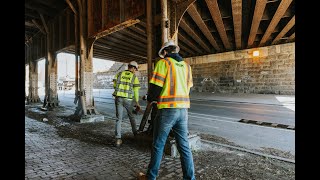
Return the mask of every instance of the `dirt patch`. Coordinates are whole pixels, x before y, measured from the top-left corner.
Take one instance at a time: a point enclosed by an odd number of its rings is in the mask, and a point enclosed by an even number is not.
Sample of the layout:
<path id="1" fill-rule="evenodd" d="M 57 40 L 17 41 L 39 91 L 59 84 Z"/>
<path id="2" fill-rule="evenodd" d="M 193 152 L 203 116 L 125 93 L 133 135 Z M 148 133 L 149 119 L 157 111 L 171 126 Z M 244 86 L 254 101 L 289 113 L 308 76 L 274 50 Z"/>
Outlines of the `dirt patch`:
<path id="1" fill-rule="evenodd" d="M 271 148 L 262 147 L 263 150 L 256 150 L 263 153 L 272 155 L 276 156 L 290 159 L 294 160 L 295 158 L 296 157 L 289 152 L 283 151 L 277 149 Z"/>
<path id="2" fill-rule="evenodd" d="M 261 147 L 261 149 L 249 149 L 251 150 L 262 153 L 275 156 L 289 159 L 294 160 L 295 158 L 296 157 L 289 152 L 283 151 L 277 149 L 271 148 Z M 242 146 L 241 146 L 229 141 L 224 138 L 218 136 L 206 134 L 199 134 L 199 135 L 201 138 L 202 139 L 214 142 L 228 145 L 242 148 L 246 148 Z"/>
<path id="3" fill-rule="evenodd" d="M 194 162 L 197 166 L 197 170 L 199 175 L 195 178 L 200 179 L 208 179 L 213 180 L 215 179 L 219 180 L 223 179 L 227 180 L 244 179 L 283 179 L 281 180 L 290 179 L 295 179 L 295 164 L 285 162 L 264 157 L 236 151 L 227 152 L 215 151 L 200 151 L 195 153 L 194 154 Z"/>
<path id="4" fill-rule="evenodd" d="M 224 138 L 217 136 L 208 134 L 204 134 L 200 133 L 199 135 L 201 139 L 202 139 L 215 142 L 218 143 L 230 145 L 240 147 L 242 146 L 237 145 L 234 143 L 229 141 Z"/>

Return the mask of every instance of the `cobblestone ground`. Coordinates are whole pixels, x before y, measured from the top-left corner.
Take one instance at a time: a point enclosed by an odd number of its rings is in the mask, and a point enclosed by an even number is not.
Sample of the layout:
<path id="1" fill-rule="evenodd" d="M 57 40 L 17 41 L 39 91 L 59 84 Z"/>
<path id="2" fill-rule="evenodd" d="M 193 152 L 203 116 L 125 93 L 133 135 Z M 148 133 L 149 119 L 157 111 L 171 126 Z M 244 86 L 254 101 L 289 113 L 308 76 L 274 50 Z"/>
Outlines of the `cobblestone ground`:
<path id="1" fill-rule="evenodd" d="M 85 123 L 83 124 L 70 121 L 67 117 L 73 112 L 67 112 L 64 108 L 46 112 L 37 111 L 38 107 L 34 107 L 26 106 L 25 129 L 25 179 L 100 179 L 117 180 L 136 179 L 138 172 L 145 172 L 150 158 L 150 149 L 149 145 L 141 144 L 135 142 L 130 131 L 130 126 L 128 122 L 123 122 L 123 140 L 124 144 L 119 148 L 113 147 L 114 121 L 108 120 L 97 123 Z M 224 148 L 220 147 L 204 145 L 202 150 L 193 153 L 197 179 L 222 179 L 226 180 L 243 179 L 295 179 L 295 175 L 294 164 L 266 158 Z M 173 158 L 165 155 L 162 161 L 158 180 L 173 179 L 182 179 L 182 172 L 179 158 Z M 49 120 L 43 122 L 43 117 Z"/>

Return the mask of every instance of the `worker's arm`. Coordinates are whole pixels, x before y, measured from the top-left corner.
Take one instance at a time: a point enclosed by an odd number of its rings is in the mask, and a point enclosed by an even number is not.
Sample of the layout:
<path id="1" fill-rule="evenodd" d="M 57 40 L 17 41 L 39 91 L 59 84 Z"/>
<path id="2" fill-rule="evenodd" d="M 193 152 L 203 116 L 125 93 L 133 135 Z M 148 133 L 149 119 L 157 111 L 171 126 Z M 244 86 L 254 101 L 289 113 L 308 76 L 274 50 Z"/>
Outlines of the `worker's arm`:
<path id="1" fill-rule="evenodd" d="M 136 103 L 136 105 L 140 106 L 139 103 L 139 97 L 140 83 L 137 77 L 136 77 L 133 84 L 134 98 L 134 99 Z"/>
<path id="2" fill-rule="evenodd" d="M 190 70 L 189 68 L 189 72 L 188 76 L 189 74 L 188 80 L 190 81 L 187 82 L 188 86 L 188 90 L 190 94 L 190 88 L 193 87 L 193 82 L 192 71 L 190 66 L 189 64 Z"/>
<path id="3" fill-rule="evenodd" d="M 162 59 L 158 61 L 153 72 L 152 78 L 150 80 L 149 84 L 149 88 L 148 92 L 147 99 L 148 102 L 157 101 L 160 94 L 164 85 L 165 80 L 167 72 L 166 62 Z"/>
<path id="4" fill-rule="evenodd" d="M 113 87 L 116 88 L 116 83 L 118 76 L 119 73 L 117 73 L 113 79 Z"/>
<path id="5" fill-rule="evenodd" d="M 158 86 L 154 84 L 150 83 L 149 85 L 150 89 L 148 90 L 147 99 L 148 102 L 157 101 L 160 94 L 162 90 L 162 87 Z"/>

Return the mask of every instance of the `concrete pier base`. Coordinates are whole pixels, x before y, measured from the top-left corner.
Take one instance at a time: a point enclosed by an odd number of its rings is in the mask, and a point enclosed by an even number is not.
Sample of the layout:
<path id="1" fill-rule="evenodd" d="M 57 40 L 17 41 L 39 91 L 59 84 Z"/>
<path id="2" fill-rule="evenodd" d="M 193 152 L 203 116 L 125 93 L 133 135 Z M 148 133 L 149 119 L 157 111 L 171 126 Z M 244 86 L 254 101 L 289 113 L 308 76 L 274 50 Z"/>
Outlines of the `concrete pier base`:
<path id="1" fill-rule="evenodd" d="M 34 97 L 30 98 L 32 97 L 27 97 L 27 104 L 36 103 L 41 103 L 41 101 L 39 97 L 40 96 L 35 96 L 37 97 Z"/>
<path id="2" fill-rule="evenodd" d="M 166 143 L 165 148 L 165 152 L 166 154 L 172 156 L 170 157 L 176 158 L 180 156 L 178 151 L 176 142 L 174 138 L 169 136 Z M 192 151 L 195 151 L 200 149 L 200 145 L 201 141 L 200 140 L 200 136 L 197 135 L 199 134 L 189 134 L 188 136 L 189 146 Z"/>

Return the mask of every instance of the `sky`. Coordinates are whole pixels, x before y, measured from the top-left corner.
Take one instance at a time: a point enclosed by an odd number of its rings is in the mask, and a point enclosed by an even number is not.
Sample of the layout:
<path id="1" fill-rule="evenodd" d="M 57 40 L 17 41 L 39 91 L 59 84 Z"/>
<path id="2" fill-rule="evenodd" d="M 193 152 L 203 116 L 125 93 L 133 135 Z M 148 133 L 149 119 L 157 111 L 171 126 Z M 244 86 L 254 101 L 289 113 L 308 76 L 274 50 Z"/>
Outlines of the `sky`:
<path id="1" fill-rule="evenodd" d="M 67 53 L 59 53 L 58 56 L 58 77 L 64 76 L 68 75 L 70 77 L 74 77 L 75 75 L 75 55 Z M 105 60 L 103 59 L 93 58 L 93 73 L 95 73 L 101 71 L 105 71 L 109 69 L 114 63 L 114 61 Z"/>
<path id="2" fill-rule="evenodd" d="M 59 53 L 57 56 L 58 62 L 57 60 L 58 79 L 61 77 L 65 77 L 67 74 L 70 78 L 75 77 L 75 55 L 67 53 Z M 108 70 L 114 63 L 114 61 L 105 60 L 103 59 L 93 58 L 93 73 L 104 71 Z M 38 61 L 38 73 L 39 75 L 38 80 L 44 82 L 45 72 L 45 59 Z"/>

